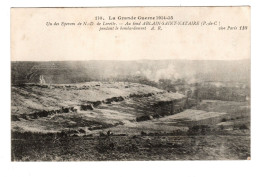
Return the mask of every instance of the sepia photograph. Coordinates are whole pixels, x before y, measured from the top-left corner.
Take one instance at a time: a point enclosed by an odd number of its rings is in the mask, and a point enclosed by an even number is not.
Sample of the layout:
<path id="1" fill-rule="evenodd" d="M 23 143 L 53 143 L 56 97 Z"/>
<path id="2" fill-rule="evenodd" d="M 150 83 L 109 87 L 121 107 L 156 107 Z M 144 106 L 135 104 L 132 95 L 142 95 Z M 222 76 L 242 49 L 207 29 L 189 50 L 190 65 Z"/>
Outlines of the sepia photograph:
<path id="1" fill-rule="evenodd" d="M 115 8 L 111 7 L 97 8 L 11 8 L 11 152 L 11 161 L 144 161 L 179 161 L 202 160 L 251 160 L 251 73 L 250 38 L 250 6 L 238 7 L 131 7 Z"/>

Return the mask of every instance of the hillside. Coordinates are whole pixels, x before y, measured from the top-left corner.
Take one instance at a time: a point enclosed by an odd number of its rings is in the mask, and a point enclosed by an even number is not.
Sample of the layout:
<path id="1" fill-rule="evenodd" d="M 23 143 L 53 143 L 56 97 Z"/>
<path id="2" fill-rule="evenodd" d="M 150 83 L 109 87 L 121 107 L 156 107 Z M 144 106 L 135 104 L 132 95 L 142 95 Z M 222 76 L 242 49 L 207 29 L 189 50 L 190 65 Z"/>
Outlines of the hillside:
<path id="1" fill-rule="evenodd" d="M 149 61 L 109 61 L 47 62 L 12 62 L 11 109 L 12 155 L 12 161 L 37 161 L 114 160 L 174 160 L 247 159 L 250 155 L 250 61 Z"/>
<path id="2" fill-rule="evenodd" d="M 245 159 L 250 157 L 250 107 L 247 102 L 219 101 L 204 100 L 192 105 L 193 100 L 181 94 L 162 90 L 151 86 L 136 83 L 120 82 L 88 82 L 79 84 L 25 84 L 17 86 L 12 86 L 12 122 L 12 161 L 39 161 L 110 160 L 172 160 L 233 159 Z"/>
<path id="3" fill-rule="evenodd" d="M 89 82 L 87 83 L 64 85 L 50 85 L 28 84 L 21 86 L 12 86 L 12 125 L 18 129 L 22 128 L 26 130 L 43 131 L 45 132 L 60 131 L 66 128 L 72 128 L 79 129 L 79 127 L 89 130 L 91 127 L 94 121 L 95 126 L 100 126 L 100 129 L 108 127 L 126 124 L 130 124 L 131 120 L 135 122 L 138 117 L 143 116 L 149 116 L 160 117 L 171 113 L 172 100 L 181 101 L 184 108 L 185 100 L 185 96 L 181 94 L 164 91 L 154 87 L 135 83 L 111 82 Z"/>

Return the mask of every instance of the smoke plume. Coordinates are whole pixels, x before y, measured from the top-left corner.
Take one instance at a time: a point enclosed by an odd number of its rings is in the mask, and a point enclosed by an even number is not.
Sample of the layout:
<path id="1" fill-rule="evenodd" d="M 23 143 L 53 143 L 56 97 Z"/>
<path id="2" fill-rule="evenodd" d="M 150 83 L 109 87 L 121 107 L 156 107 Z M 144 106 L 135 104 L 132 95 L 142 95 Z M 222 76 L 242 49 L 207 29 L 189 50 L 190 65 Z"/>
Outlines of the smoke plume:
<path id="1" fill-rule="evenodd" d="M 167 68 L 164 68 L 156 70 L 153 71 L 149 69 L 145 70 L 145 69 L 141 71 L 137 71 L 136 74 L 137 75 L 145 76 L 148 79 L 152 81 L 158 82 L 161 79 L 165 79 L 169 80 L 174 81 L 178 79 L 180 79 L 180 75 L 177 73 L 173 64 L 169 64 Z"/>

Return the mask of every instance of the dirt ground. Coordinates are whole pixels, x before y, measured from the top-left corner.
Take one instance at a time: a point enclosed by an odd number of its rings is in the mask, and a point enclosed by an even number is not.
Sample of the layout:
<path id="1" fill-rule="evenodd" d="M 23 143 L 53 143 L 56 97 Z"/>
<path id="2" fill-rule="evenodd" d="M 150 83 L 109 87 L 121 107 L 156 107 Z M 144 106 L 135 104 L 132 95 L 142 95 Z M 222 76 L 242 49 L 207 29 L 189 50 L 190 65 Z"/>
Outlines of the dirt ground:
<path id="1" fill-rule="evenodd" d="M 94 136 L 72 137 L 50 136 L 46 136 L 42 139 L 42 135 L 27 136 L 21 139 L 21 135 L 13 135 L 12 144 L 12 161 L 84 161 L 117 160 L 246 160 L 250 155 L 250 136 L 248 136 L 249 131 L 245 130 L 246 131 L 241 131 L 235 135 L 227 135 L 227 133 L 206 135 L 179 135 L 175 136 L 165 135 L 145 135 L 123 136 Z"/>

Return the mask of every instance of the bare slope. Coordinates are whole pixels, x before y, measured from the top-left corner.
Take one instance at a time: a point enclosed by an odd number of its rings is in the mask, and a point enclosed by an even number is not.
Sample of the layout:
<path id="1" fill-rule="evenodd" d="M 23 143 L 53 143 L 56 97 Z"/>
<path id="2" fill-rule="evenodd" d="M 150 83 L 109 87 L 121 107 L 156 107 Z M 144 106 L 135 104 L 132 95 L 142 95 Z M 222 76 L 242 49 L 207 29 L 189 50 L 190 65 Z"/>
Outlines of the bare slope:
<path id="1" fill-rule="evenodd" d="M 13 130 L 19 130 L 38 132 L 55 132 L 70 129 L 77 130 L 82 129 L 82 132 L 91 132 L 95 130 L 118 126 L 136 127 L 136 118 L 141 116 L 148 117 L 149 119 L 154 117 L 158 118 L 172 113 L 171 106 L 171 102 L 175 100 L 181 102 L 183 107 L 186 99 L 184 95 L 178 93 L 168 92 L 149 86 L 135 83 L 111 82 L 88 82 L 88 83 L 64 85 L 57 84 L 52 85 L 27 84 L 20 86 L 12 86 L 12 124 Z"/>
<path id="2" fill-rule="evenodd" d="M 133 83 L 126 83 L 120 82 L 114 83 L 87 82 L 89 83 L 75 84 L 70 84 L 48 85 L 28 84 L 21 86 L 12 86 L 12 114 L 20 113 L 28 113 L 39 110 L 50 110 L 68 106 L 78 106 L 87 102 L 103 101 L 110 98 L 122 96 L 123 97 L 128 97 L 132 95 L 137 95 L 152 94 L 163 93 L 167 95 L 163 96 L 159 95 L 155 97 L 158 101 L 160 100 L 175 99 L 182 98 L 183 95 L 175 93 L 167 93 L 164 91 L 150 86 Z"/>

